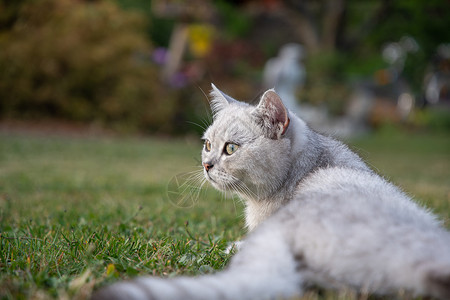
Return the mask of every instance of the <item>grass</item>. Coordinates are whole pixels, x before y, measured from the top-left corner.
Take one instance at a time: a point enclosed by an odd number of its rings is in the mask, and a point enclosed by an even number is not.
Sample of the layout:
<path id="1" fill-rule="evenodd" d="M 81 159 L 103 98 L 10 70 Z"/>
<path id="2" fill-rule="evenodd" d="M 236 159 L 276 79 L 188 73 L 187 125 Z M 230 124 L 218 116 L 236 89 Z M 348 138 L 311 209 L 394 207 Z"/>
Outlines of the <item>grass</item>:
<path id="1" fill-rule="evenodd" d="M 241 203 L 236 200 L 227 199 L 211 189 L 202 190 L 195 203 L 178 203 L 172 193 L 177 179 L 185 178 L 185 173 L 198 169 L 200 144 L 196 139 L 173 140 L 126 138 L 75 138 L 10 135 L 3 133 L 0 138 L 0 297 L 4 299 L 87 299 L 95 287 L 142 274 L 170 277 L 182 274 L 194 275 L 222 269 L 230 258 L 223 252 L 228 242 L 244 237 Z M 384 131 L 379 134 L 354 141 L 350 144 L 381 173 L 428 206 L 432 207 L 448 224 L 450 208 L 450 140 L 447 134 L 407 134 L 395 131 Z M 306 299 L 353 299 L 347 294 L 313 293 L 307 294 Z"/>

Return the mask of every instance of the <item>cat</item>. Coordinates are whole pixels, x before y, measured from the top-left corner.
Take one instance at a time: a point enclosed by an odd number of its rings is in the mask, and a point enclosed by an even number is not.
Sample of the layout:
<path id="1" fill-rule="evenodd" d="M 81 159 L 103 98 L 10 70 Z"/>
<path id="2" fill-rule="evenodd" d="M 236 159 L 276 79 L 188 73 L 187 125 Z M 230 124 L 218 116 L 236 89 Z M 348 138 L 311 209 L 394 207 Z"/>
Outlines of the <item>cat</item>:
<path id="1" fill-rule="evenodd" d="M 300 119 L 286 109 L 277 93 L 272 88 L 263 94 L 258 105 L 254 106 L 233 99 L 212 85 L 212 100 L 213 122 L 203 135 L 205 141 L 202 156 L 205 178 L 218 190 L 235 192 L 246 201 L 245 218 L 249 233 L 243 244 L 234 256 L 226 269 L 216 274 L 168 279 L 141 277 L 128 282 L 116 283 L 95 293 L 93 299 L 289 299 L 300 296 L 311 286 L 319 286 L 328 289 L 352 289 L 359 292 L 389 295 L 400 291 L 414 296 L 423 295 L 450 300 L 450 234 L 432 213 L 418 205 L 398 188 L 375 173 L 354 153 L 342 143 L 313 131 Z"/>

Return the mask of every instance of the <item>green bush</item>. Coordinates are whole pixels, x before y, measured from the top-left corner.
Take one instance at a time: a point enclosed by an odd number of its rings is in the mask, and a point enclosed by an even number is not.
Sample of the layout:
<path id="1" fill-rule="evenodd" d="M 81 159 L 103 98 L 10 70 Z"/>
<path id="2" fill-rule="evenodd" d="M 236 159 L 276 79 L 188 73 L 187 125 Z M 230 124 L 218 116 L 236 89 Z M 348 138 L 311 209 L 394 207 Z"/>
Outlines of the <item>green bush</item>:
<path id="1" fill-rule="evenodd" d="M 112 1 L 29 0 L 13 6 L 6 1 L 0 0 L 0 20 L 6 29 L 0 32 L 0 116 L 8 118 L 27 118 L 46 117 L 112 124 L 129 127 L 156 128 L 168 118 L 173 109 L 173 103 L 162 96 L 156 68 L 148 59 L 151 49 L 145 34 L 145 20 L 141 15 L 119 9 Z"/>

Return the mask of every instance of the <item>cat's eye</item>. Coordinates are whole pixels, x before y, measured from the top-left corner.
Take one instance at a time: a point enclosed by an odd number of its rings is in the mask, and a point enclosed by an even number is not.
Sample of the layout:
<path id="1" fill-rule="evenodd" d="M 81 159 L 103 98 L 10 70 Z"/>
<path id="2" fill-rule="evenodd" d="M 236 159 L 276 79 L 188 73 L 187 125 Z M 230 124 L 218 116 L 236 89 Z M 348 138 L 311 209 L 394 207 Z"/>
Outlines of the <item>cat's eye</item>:
<path id="1" fill-rule="evenodd" d="M 238 145 L 232 143 L 228 143 L 227 145 L 226 143 L 225 149 L 225 153 L 228 155 L 230 155 L 234 153 L 239 147 Z"/>
<path id="2" fill-rule="evenodd" d="M 204 146 L 206 151 L 209 152 L 211 151 L 211 144 L 209 140 L 205 140 L 205 142 Z"/>

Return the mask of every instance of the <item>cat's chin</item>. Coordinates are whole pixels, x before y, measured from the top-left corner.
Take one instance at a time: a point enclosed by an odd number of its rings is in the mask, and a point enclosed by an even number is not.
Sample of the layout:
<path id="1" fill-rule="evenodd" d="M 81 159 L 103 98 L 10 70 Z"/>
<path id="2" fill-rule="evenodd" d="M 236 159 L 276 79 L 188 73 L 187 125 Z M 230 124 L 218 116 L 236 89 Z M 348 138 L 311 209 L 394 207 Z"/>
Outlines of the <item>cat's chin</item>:
<path id="1" fill-rule="evenodd" d="M 213 179 L 211 177 L 207 177 L 208 182 L 216 189 L 220 191 L 225 191 L 227 190 L 225 186 L 217 182 Z"/>
<path id="2" fill-rule="evenodd" d="M 220 183 L 213 179 L 209 174 L 205 174 L 205 177 L 210 184 L 216 189 L 220 191 L 227 191 L 230 189 L 227 189 L 226 185 Z"/>

